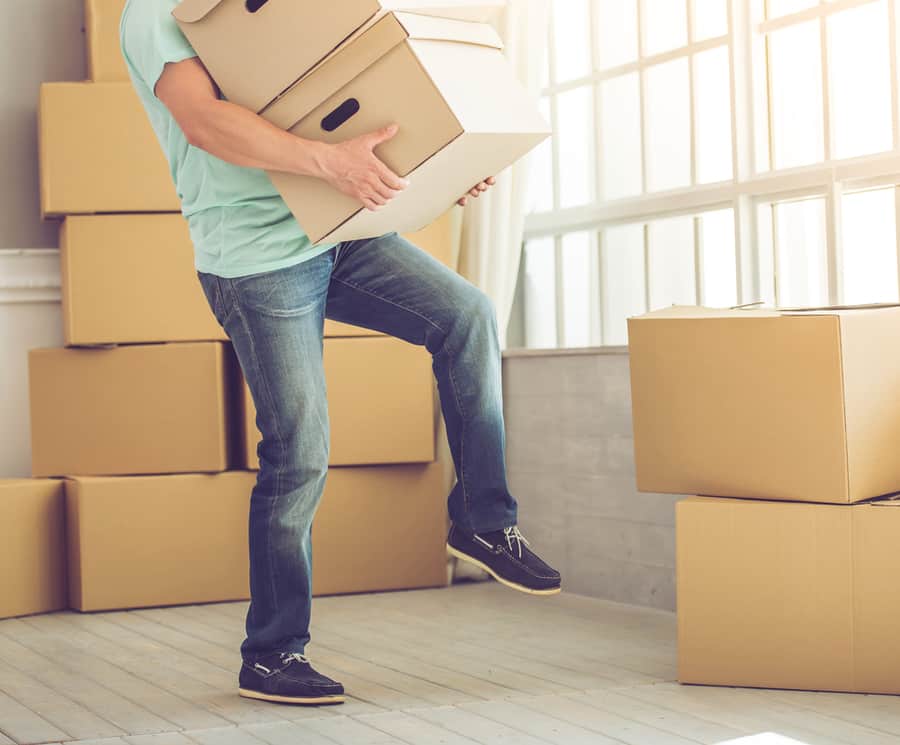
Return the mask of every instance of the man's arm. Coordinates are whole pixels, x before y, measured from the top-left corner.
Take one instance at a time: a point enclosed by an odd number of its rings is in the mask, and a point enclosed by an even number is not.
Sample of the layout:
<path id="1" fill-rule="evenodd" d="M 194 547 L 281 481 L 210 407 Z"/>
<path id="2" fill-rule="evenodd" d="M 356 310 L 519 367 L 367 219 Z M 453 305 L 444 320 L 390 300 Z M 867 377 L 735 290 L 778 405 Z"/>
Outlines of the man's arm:
<path id="1" fill-rule="evenodd" d="M 191 144 L 223 160 L 240 166 L 285 172 L 322 178 L 340 191 L 358 200 L 371 211 L 385 204 L 408 185 L 408 181 L 393 173 L 373 152 L 376 146 L 394 136 L 397 130 L 395 125 L 337 144 L 330 144 L 303 139 L 281 129 L 249 110 L 218 98 L 216 86 L 198 57 L 166 65 L 155 87 L 156 96 L 165 104 Z"/>

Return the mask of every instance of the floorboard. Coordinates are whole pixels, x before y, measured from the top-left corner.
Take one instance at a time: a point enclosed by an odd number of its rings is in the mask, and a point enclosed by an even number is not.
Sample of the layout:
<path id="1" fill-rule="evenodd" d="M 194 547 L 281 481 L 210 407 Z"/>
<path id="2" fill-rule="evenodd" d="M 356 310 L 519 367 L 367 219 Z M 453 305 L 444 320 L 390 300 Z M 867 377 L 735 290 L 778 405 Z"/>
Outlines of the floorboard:
<path id="1" fill-rule="evenodd" d="M 0 745 L 297 745 L 703 745 L 793 743 L 804 745 L 900 745 L 900 697 L 686 686 L 675 683 L 676 623 L 672 614 L 561 593 L 553 598 L 530 598 L 489 581 L 431 590 L 316 598 L 308 654 L 318 668 L 344 682 L 348 695 L 345 705 L 319 708 L 277 706 L 235 695 L 246 602 L 82 614 L 67 612 L 0 621 Z"/>

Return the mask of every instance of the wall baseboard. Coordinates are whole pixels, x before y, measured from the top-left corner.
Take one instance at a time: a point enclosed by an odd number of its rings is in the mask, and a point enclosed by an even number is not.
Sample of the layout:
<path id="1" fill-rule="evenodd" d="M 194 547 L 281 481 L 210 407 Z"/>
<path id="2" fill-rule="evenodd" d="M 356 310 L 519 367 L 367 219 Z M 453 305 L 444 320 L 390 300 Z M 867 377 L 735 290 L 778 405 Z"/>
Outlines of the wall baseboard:
<path id="1" fill-rule="evenodd" d="M 59 303 L 61 299 L 61 282 L 59 260 L 59 251 L 55 249 L 0 249 L 0 305 L 30 303 Z"/>

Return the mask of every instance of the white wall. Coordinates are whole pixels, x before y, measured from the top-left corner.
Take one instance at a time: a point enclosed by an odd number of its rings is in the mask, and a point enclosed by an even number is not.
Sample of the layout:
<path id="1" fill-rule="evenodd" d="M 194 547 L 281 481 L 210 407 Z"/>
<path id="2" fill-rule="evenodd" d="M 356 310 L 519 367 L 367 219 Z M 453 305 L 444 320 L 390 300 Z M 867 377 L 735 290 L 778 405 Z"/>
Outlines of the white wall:
<path id="1" fill-rule="evenodd" d="M 0 26 L 0 139 L 3 149 L 0 171 L 0 444 L 0 477 L 30 475 L 30 460 L 27 373 L 27 349 L 62 344 L 60 313 L 56 223 L 42 223 L 39 216 L 36 119 L 38 91 L 42 81 L 81 80 L 85 75 L 82 0 L 15 0 L 4 3 L 4 22 Z"/>

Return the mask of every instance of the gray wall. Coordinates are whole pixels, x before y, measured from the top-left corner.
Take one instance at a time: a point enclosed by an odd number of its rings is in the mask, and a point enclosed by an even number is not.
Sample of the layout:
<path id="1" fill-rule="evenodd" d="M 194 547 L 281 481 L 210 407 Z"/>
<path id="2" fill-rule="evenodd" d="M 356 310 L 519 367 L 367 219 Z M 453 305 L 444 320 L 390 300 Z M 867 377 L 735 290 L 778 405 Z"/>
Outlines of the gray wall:
<path id="1" fill-rule="evenodd" d="M 675 608 L 674 555 L 674 506 L 677 496 L 637 493 L 635 486 L 628 358 L 624 348 L 562 351 L 505 351 L 503 366 L 508 471 L 511 490 L 519 502 L 521 527 L 536 549 L 561 571 L 566 591 L 670 610 Z"/>
<path id="2" fill-rule="evenodd" d="M 85 55 L 82 0 L 7 0 L 3 5 L 4 16 L 0 29 L 0 134 L 3 150 L 0 172 L 0 248 L 57 248 L 57 225 L 53 223 L 41 224 L 39 213 L 37 158 L 37 128 L 36 113 L 40 82 L 78 80 L 85 78 Z"/>

